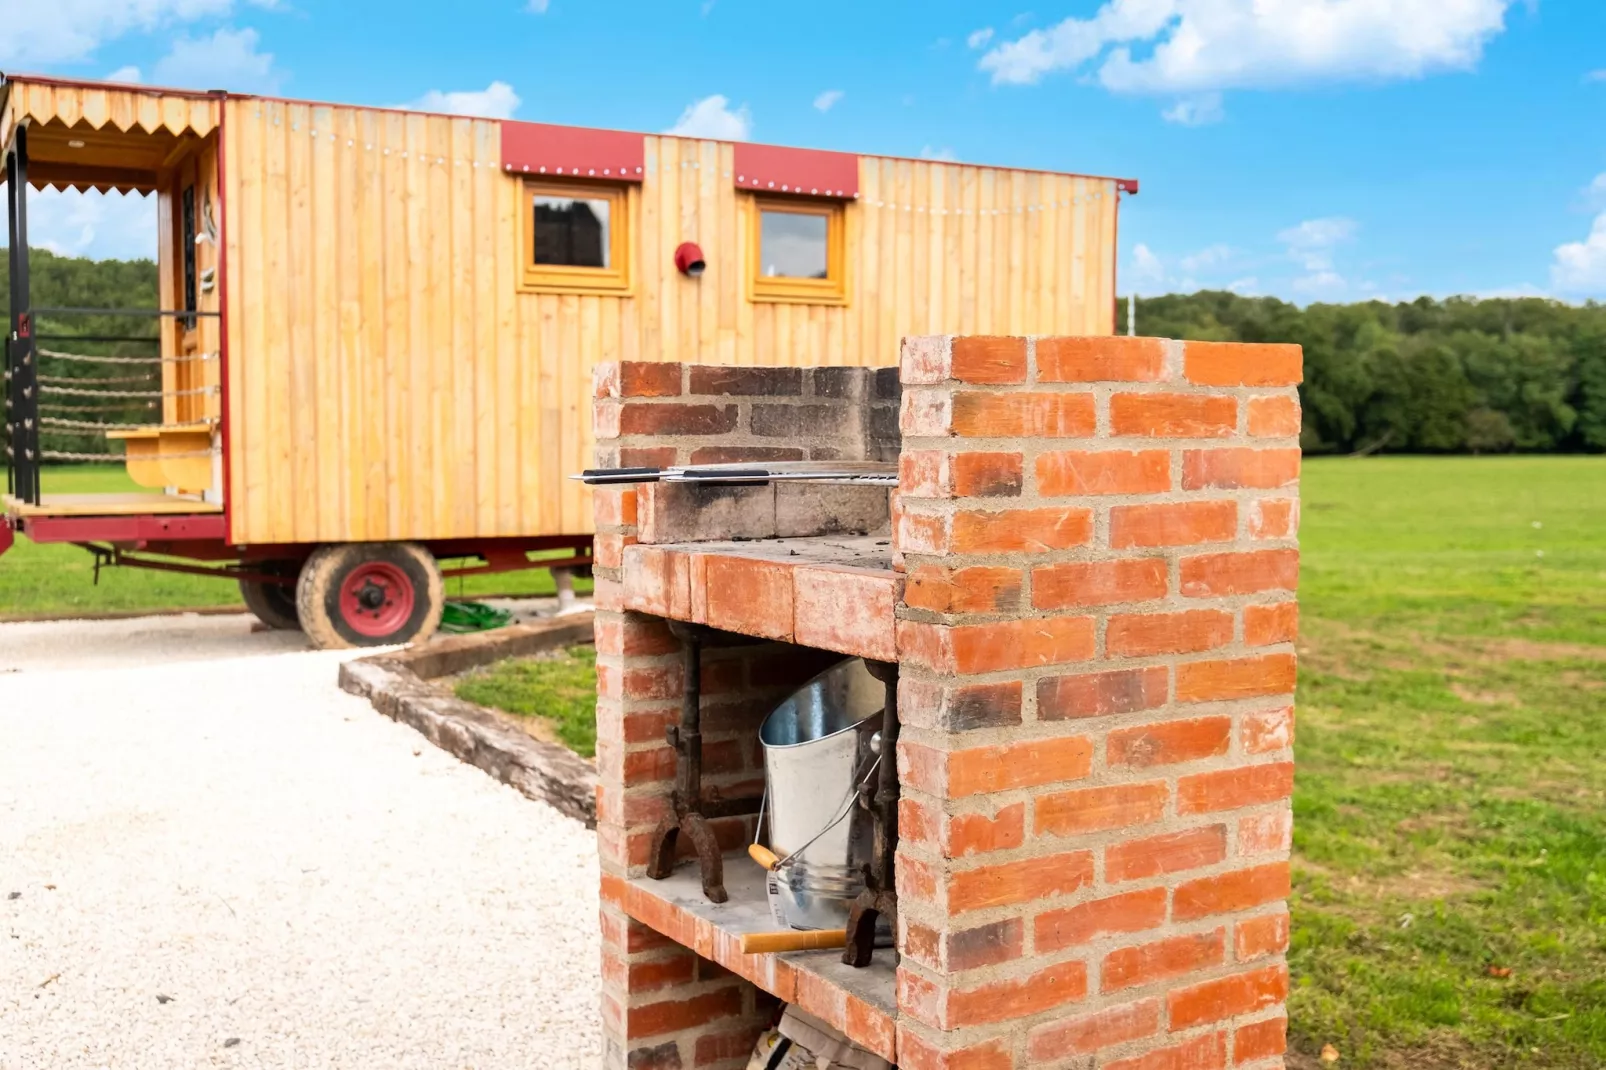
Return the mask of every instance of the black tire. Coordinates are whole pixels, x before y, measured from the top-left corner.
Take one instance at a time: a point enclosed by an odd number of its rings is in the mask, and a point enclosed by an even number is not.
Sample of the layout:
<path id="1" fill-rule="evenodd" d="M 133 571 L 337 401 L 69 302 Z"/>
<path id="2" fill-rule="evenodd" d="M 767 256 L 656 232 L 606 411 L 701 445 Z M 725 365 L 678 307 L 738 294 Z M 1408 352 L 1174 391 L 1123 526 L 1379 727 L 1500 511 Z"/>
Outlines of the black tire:
<path id="1" fill-rule="evenodd" d="M 444 601 L 444 584 L 435 558 L 415 543 L 356 543 L 325 546 L 315 551 L 303 565 L 296 589 L 296 604 L 302 627 L 315 647 L 326 649 L 406 644 L 426 641 L 438 628 Z"/>
<path id="2" fill-rule="evenodd" d="M 247 608 L 265 625 L 276 630 L 301 630 L 296 601 L 295 565 L 282 566 L 286 578 L 283 583 L 270 583 L 241 579 L 238 585 Z M 253 570 L 273 573 L 281 571 L 278 565 L 253 565 Z"/>

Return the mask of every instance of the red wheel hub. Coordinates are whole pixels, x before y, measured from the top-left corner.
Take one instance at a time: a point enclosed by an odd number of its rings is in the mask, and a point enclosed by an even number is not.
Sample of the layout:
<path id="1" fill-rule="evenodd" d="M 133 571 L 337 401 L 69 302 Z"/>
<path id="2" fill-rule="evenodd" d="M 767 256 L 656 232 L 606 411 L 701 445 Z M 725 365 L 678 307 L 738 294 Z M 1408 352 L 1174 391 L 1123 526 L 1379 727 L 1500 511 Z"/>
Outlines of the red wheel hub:
<path id="1" fill-rule="evenodd" d="M 400 567 L 388 562 L 367 562 L 353 570 L 344 580 L 340 589 L 339 604 L 343 620 L 354 631 L 368 637 L 384 637 L 399 631 L 413 615 L 415 594 L 412 581 Z"/>

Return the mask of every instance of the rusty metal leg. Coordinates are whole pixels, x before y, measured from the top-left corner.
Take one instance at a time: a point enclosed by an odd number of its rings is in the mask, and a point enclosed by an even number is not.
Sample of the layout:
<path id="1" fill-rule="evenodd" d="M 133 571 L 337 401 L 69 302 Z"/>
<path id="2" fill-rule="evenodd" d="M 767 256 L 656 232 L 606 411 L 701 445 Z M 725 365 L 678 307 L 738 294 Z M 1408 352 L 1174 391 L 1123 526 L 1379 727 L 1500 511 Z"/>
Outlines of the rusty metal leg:
<path id="1" fill-rule="evenodd" d="M 662 880 L 671 875 L 676 859 L 676 850 L 680 828 L 680 817 L 672 813 L 660 821 L 652 833 L 651 849 L 646 873 L 651 879 Z"/>
<path id="2" fill-rule="evenodd" d="M 687 834 L 695 849 L 699 865 L 704 893 L 711 902 L 724 904 L 728 899 L 728 894 L 723 884 L 723 870 L 721 850 L 711 827 L 702 814 L 688 813 L 680 821 L 680 826 Z"/>
<path id="3" fill-rule="evenodd" d="M 662 820 L 654 830 L 647 872 L 652 879 L 666 879 L 676 863 L 679 834 L 685 832 L 695 850 L 705 894 L 714 903 L 727 902 L 720 848 L 707 818 L 755 813 L 759 800 L 726 800 L 704 797 L 702 786 L 701 679 L 701 650 L 711 640 L 729 642 L 702 626 L 671 621 L 670 629 L 682 643 L 683 689 L 679 724 L 666 729 L 666 739 L 677 755 L 676 785 L 672 795 L 673 813 Z"/>

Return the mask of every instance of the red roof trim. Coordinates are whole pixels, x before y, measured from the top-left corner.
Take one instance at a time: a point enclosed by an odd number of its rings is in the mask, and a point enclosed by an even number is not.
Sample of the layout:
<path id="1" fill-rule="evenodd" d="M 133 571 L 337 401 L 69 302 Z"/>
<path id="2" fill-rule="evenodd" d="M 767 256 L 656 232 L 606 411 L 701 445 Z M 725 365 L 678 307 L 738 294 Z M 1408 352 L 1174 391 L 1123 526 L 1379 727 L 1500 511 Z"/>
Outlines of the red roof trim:
<path id="1" fill-rule="evenodd" d="M 501 141 L 501 158 L 504 170 L 512 172 L 642 182 L 645 162 L 645 135 L 615 131 L 505 120 L 500 123 Z"/>
<path id="2" fill-rule="evenodd" d="M 738 142 L 734 147 L 734 181 L 738 188 L 777 194 L 853 199 L 859 195 L 859 159 L 858 155 L 820 150 L 789 148 Z"/>

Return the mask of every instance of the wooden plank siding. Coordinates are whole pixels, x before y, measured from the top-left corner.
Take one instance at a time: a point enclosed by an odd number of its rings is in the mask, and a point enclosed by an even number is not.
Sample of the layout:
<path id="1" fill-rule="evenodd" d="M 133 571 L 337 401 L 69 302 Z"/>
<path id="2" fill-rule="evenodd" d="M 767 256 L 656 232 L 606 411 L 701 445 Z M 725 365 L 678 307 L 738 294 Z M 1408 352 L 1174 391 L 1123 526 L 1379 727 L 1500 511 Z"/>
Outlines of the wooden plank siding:
<path id="1" fill-rule="evenodd" d="M 502 170 L 497 121 L 230 97 L 225 110 L 231 538 L 238 544 L 583 534 L 592 528 L 589 492 L 566 476 L 588 465 L 592 454 L 590 374 L 597 362 L 625 359 L 756 365 L 893 365 L 901 335 L 918 333 L 1108 334 L 1113 330 L 1115 181 L 928 161 L 861 157 L 859 199 L 846 210 L 847 303 L 842 306 L 754 303 L 747 299 L 743 275 L 753 200 L 732 183 L 732 144 L 648 135 L 642 183 L 630 189 L 632 289 L 628 296 L 520 293 L 520 181 Z M 681 241 L 698 241 L 708 261 L 700 281 L 678 275 L 671 254 Z"/>

